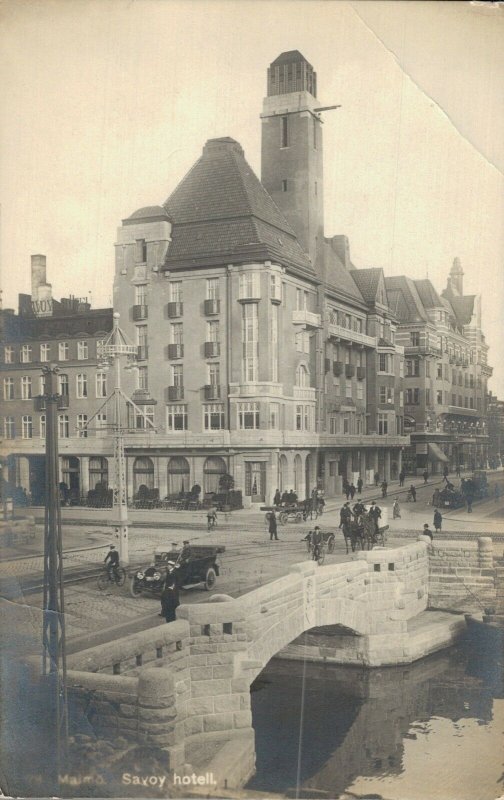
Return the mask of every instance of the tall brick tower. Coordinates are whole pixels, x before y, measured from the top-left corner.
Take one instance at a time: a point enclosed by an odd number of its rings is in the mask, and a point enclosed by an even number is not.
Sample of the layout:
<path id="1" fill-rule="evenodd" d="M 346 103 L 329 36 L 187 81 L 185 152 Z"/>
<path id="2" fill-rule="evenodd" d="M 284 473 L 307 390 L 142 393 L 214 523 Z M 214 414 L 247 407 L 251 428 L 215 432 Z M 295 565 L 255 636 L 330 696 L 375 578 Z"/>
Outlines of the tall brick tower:
<path id="1" fill-rule="evenodd" d="M 317 98 L 316 73 L 300 52 L 295 50 L 283 53 L 270 64 L 267 77 L 267 95 L 263 101 L 262 124 L 262 167 L 261 182 L 292 226 L 302 247 L 316 266 L 318 246 L 322 244 L 323 230 L 323 174 L 322 121 L 315 109 L 319 106 Z"/>

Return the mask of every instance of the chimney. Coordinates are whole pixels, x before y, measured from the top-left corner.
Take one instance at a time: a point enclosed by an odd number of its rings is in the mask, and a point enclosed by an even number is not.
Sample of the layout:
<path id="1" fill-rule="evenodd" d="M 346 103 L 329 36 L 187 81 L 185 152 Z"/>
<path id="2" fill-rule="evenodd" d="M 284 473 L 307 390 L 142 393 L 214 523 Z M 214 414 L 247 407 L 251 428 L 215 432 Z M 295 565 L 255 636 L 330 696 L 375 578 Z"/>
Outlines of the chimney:
<path id="1" fill-rule="evenodd" d="M 37 254 L 31 256 L 31 271 L 32 301 L 48 300 L 52 297 L 51 285 L 46 282 L 46 255 Z"/>

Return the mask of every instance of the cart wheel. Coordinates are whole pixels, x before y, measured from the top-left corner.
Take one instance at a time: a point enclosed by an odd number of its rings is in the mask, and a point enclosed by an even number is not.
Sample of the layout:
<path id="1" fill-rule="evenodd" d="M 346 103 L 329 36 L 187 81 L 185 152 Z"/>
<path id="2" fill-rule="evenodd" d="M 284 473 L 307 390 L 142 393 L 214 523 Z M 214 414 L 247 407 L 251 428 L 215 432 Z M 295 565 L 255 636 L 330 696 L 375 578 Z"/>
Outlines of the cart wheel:
<path id="1" fill-rule="evenodd" d="M 299 523 L 303 520 L 303 516 L 302 512 L 297 512 L 294 519 L 295 523 Z"/>
<path id="2" fill-rule="evenodd" d="M 130 595 L 135 598 L 137 598 L 142 594 L 142 590 L 136 577 L 133 577 L 130 582 L 129 591 L 130 589 Z"/>
<path id="3" fill-rule="evenodd" d="M 288 520 L 288 516 L 287 512 L 281 512 L 279 516 L 279 520 L 282 525 L 286 524 Z"/>
<path id="4" fill-rule="evenodd" d="M 330 554 L 334 552 L 335 544 L 335 539 L 334 535 L 332 535 L 328 538 L 327 543 L 327 549 Z"/>
<path id="5" fill-rule="evenodd" d="M 117 569 L 117 573 L 116 582 L 118 586 L 123 586 L 125 582 L 126 578 L 126 573 L 124 569 L 125 568 L 118 567 Z"/>
<path id="6" fill-rule="evenodd" d="M 216 573 L 213 567 L 209 567 L 206 573 L 205 580 L 205 590 L 210 591 L 214 588 L 216 581 Z"/>

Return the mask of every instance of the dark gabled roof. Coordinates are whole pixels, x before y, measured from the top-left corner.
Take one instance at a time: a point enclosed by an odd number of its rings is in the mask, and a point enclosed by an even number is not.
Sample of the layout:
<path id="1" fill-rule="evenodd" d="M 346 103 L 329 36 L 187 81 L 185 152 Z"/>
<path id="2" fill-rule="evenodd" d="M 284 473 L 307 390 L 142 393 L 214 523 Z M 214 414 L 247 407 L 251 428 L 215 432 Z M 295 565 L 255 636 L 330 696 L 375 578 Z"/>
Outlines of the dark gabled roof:
<path id="1" fill-rule="evenodd" d="M 425 308 L 438 308 L 442 306 L 442 301 L 429 279 L 421 279 L 419 280 L 414 280 L 414 283 L 421 300 Z"/>
<path id="2" fill-rule="evenodd" d="M 272 62 L 271 61 L 271 66 L 278 66 L 283 64 L 290 63 L 300 60 L 304 61 L 311 66 L 305 57 L 297 50 L 290 51 L 286 51 L 282 53 Z"/>
<path id="3" fill-rule="evenodd" d="M 374 303 L 376 300 L 378 289 L 383 272 L 382 268 L 373 268 L 359 269 L 355 268 L 350 271 L 350 275 L 358 287 L 364 299 L 368 303 Z"/>
<path id="4" fill-rule="evenodd" d="M 389 307 L 400 322 L 412 322 L 427 321 L 427 316 L 418 293 L 414 282 L 409 278 L 404 276 L 385 277 L 385 283 L 387 292 Z"/>
<path id="5" fill-rule="evenodd" d="M 348 298 L 358 301 L 361 305 L 363 302 L 363 298 L 361 293 L 352 278 L 350 273 L 341 259 L 335 249 L 335 244 L 332 239 L 323 239 L 323 248 L 322 252 L 324 281 L 328 290 L 343 295 L 342 299 Z"/>
<path id="6" fill-rule="evenodd" d="M 474 310 L 475 295 L 468 296 L 457 297 L 453 296 L 449 298 L 449 300 L 455 314 L 458 324 L 462 326 L 470 323 Z"/>
<path id="7" fill-rule="evenodd" d="M 233 139 L 225 137 L 208 141 L 204 147 L 202 155 L 167 200 L 164 207 L 173 223 L 172 238 L 165 263 L 170 269 L 219 263 L 236 263 L 258 259 L 270 259 L 287 266 L 293 266 L 315 278 L 315 273 L 308 256 L 304 253 L 291 227 L 246 161 L 241 146 Z"/>

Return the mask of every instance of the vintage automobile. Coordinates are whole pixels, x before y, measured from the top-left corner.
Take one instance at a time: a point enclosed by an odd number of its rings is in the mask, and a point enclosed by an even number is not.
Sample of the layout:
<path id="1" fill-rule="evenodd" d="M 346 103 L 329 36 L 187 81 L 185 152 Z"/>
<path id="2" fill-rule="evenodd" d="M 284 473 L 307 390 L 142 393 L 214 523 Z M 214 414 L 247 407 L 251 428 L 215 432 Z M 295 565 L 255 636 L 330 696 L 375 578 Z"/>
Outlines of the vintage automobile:
<path id="1" fill-rule="evenodd" d="M 179 588 L 186 589 L 202 585 L 208 592 L 215 587 L 216 579 L 220 572 L 218 556 L 225 551 L 225 546 L 191 545 L 184 549 L 168 550 L 161 548 L 157 548 L 154 553 L 154 563 L 144 568 L 139 569 L 130 574 L 130 594 L 134 597 L 138 597 L 144 593 L 160 595 L 167 575 L 171 572 L 175 577 Z"/>

